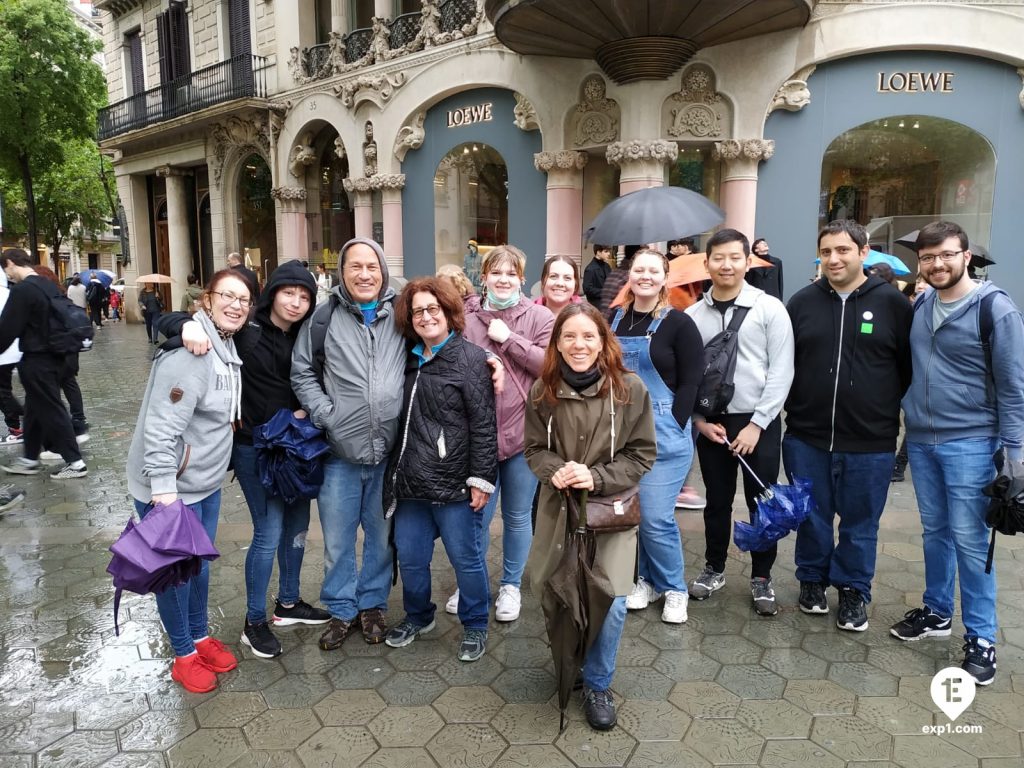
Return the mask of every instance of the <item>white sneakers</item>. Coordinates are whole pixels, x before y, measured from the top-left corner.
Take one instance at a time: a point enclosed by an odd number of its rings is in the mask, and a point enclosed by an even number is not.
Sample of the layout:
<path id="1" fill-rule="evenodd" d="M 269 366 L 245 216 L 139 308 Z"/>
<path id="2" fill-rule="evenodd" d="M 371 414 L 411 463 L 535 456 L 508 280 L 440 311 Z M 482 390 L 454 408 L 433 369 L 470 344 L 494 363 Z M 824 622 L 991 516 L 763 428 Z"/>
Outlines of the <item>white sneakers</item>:
<path id="1" fill-rule="evenodd" d="M 500 622 L 510 622 L 518 619 L 521 611 L 521 589 L 512 585 L 501 585 L 495 604 L 495 619 Z M 450 596 L 445 605 L 445 612 L 454 615 L 458 613 L 459 597 L 459 592 L 457 589 L 454 594 Z"/>
<path id="2" fill-rule="evenodd" d="M 653 586 L 640 577 L 633 590 L 626 598 L 626 610 L 643 610 L 651 603 L 655 602 L 664 596 L 665 600 L 661 620 L 666 623 L 677 624 L 685 623 L 688 618 L 688 604 L 689 596 L 687 592 L 679 591 L 667 591 L 663 595 L 655 591 Z"/>
<path id="3" fill-rule="evenodd" d="M 521 607 L 521 593 L 518 587 L 511 585 L 501 585 L 495 605 L 495 617 L 498 622 L 509 622 L 517 620 L 519 618 Z"/>

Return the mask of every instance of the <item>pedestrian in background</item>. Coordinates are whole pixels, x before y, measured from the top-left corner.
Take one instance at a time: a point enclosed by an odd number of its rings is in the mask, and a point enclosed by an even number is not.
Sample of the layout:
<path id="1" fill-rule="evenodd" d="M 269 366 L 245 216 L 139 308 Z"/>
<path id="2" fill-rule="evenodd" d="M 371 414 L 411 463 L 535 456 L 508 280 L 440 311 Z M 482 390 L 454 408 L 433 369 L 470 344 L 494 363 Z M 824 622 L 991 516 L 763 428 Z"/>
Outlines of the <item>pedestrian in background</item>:
<path id="1" fill-rule="evenodd" d="M 158 344 L 158 336 L 157 321 L 164 308 L 163 302 L 154 285 L 146 283 L 138 298 L 140 311 L 143 315 L 148 335 L 151 343 Z"/>
<path id="2" fill-rule="evenodd" d="M 13 372 L 22 358 L 17 338 L 10 345 L 0 353 L 0 409 L 3 413 L 8 432 L 3 442 L 7 444 L 22 443 L 22 419 L 25 413 L 22 405 L 15 396 L 13 390 Z M 6 304 L 10 293 L 7 276 L 5 271 L 0 270 L 0 314 Z"/>
<path id="3" fill-rule="evenodd" d="M 67 290 L 67 297 L 77 306 L 88 311 L 88 305 L 86 296 L 87 290 L 86 286 L 82 282 L 80 278 L 76 273 L 72 278 Z"/>
<path id="4" fill-rule="evenodd" d="M 199 284 L 199 279 L 194 273 L 190 273 L 187 277 L 187 285 L 178 310 L 192 314 L 196 312 L 201 308 L 200 299 L 203 293 L 203 288 Z"/>
<path id="5" fill-rule="evenodd" d="M 602 293 L 605 282 L 615 265 L 615 257 L 611 247 L 604 245 L 594 244 L 593 249 L 594 256 L 584 271 L 582 290 L 587 300 L 596 307 L 600 307 Z"/>
<path id="6" fill-rule="evenodd" d="M 103 328 L 103 307 L 105 303 L 107 290 L 95 273 L 93 273 L 86 288 L 86 298 L 89 308 L 90 319 L 97 328 Z"/>

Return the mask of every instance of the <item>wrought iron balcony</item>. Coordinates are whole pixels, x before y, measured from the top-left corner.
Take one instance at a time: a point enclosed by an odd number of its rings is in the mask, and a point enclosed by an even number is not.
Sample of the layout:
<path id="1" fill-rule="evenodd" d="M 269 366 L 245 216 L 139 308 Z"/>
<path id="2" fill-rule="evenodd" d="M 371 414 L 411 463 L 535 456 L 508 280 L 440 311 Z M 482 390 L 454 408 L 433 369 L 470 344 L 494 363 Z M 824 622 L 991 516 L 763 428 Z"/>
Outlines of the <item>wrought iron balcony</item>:
<path id="1" fill-rule="evenodd" d="M 245 55 L 231 58 L 100 109 L 98 137 L 102 140 L 201 110 L 214 105 L 242 98 L 265 98 L 267 94 L 266 77 L 267 59 L 261 56 Z"/>
<path id="2" fill-rule="evenodd" d="M 401 48 L 408 45 L 414 41 L 417 35 L 420 30 L 422 18 L 420 13 L 416 12 L 401 15 L 395 18 L 390 25 L 390 47 L 392 50 Z"/>

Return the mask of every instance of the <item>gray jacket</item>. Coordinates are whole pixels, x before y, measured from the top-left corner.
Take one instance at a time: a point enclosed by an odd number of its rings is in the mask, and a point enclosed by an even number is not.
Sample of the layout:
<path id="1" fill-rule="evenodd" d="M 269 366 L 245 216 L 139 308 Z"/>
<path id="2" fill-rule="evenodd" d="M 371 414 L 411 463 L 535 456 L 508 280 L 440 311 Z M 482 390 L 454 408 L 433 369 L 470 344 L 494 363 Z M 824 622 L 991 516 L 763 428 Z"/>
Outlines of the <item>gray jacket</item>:
<path id="1" fill-rule="evenodd" d="M 228 467 L 232 446 L 232 422 L 240 418 L 241 388 L 240 370 L 242 363 L 235 351 L 233 341 L 221 339 L 207 314 L 201 311 L 194 316 L 212 341 L 212 353 L 197 357 L 183 348 L 159 353 L 153 364 L 127 459 L 127 474 L 130 493 L 136 499 L 147 502 L 156 494 L 175 493 L 187 505 L 202 500 L 221 487 Z"/>
<path id="2" fill-rule="evenodd" d="M 735 392 L 726 410 L 730 413 L 752 413 L 751 422 L 764 429 L 778 416 L 783 407 L 794 377 L 794 337 L 791 322 L 782 302 L 745 282 L 733 306 L 723 316 L 715 307 L 712 300 L 713 288 L 705 293 L 699 301 L 686 309 L 686 313 L 693 319 L 700 332 L 705 345 L 728 325 L 737 306 L 750 308 L 738 331 L 738 353 L 734 380 Z"/>
<path id="3" fill-rule="evenodd" d="M 346 244 L 341 253 L 355 242 L 363 242 L 372 246 L 381 262 L 383 286 L 374 322 L 367 327 L 359 308 L 349 296 L 343 280 L 330 292 L 338 298 L 328 325 L 324 348 L 325 362 L 322 383 L 314 371 L 311 344 L 312 321 L 304 324 L 293 348 L 291 377 L 293 390 L 314 424 L 326 432 L 334 454 L 352 464 L 374 465 L 386 460 L 396 440 L 401 415 L 407 346 L 395 323 L 393 304 L 396 292 L 387 286 L 388 274 L 382 251 L 375 242 L 358 239 Z"/>

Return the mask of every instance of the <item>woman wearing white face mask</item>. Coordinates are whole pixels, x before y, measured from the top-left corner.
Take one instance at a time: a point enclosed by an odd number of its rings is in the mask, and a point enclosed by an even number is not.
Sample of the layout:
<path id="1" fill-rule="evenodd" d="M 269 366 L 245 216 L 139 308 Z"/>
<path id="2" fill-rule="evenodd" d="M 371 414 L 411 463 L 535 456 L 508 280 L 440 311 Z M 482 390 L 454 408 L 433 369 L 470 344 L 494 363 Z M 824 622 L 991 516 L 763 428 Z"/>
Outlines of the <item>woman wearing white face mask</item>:
<path id="1" fill-rule="evenodd" d="M 501 245 L 489 251 L 482 265 L 484 293 L 480 309 L 466 317 L 465 338 L 501 358 L 505 367 L 506 383 L 496 402 L 499 472 L 495 490 L 483 512 L 480 548 L 485 558 L 489 542 L 489 526 L 500 496 L 503 522 L 503 570 L 494 618 L 505 623 L 519 618 L 521 604 L 520 585 L 532 539 L 531 507 L 538 482 L 524 459 L 524 419 L 529 391 L 540 372 L 555 319 L 550 311 L 533 303 L 522 294 L 526 258 L 522 251 L 512 245 Z M 446 603 L 446 612 L 458 613 L 459 600 L 457 591 Z"/>
<path id="2" fill-rule="evenodd" d="M 639 529 L 638 580 L 625 606 L 633 610 L 641 609 L 664 596 L 662 622 L 683 624 L 687 619 L 688 594 L 685 579 L 681 538 L 674 514 L 676 498 L 690 468 L 694 449 L 691 436 L 690 419 L 704 367 L 704 348 L 700 333 L 692 318 L 668 305 L 666 282 L 669 262 L 664 255 L 652 249 L 642 249 L 635 254 L 630 268 L 624 305 L 616 313 L 611 325 L 622 346 L 625 366 L 639 375 L 650 393 L 654 409 L 658 454 L 654 467 L 640 482 L 641 523 Z"/>

